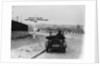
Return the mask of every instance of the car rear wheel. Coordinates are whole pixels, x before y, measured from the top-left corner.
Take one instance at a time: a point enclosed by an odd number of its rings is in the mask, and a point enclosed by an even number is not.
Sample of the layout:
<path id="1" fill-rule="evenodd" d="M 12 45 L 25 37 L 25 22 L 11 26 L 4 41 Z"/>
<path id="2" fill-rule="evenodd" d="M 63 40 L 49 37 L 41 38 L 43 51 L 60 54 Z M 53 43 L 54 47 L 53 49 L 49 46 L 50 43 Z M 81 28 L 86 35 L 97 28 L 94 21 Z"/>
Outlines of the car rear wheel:
<path id="1" fill-rule="evenodd" d="M 49 49 L 46 49 L 47 54 L 49 51 Z"/>
<path id="2" fill-rule="evenodd" d="M 65 48 L 61 50 L 63 51 L 61 52 L 64 52 L 65 54 L 66 50 Z"/>

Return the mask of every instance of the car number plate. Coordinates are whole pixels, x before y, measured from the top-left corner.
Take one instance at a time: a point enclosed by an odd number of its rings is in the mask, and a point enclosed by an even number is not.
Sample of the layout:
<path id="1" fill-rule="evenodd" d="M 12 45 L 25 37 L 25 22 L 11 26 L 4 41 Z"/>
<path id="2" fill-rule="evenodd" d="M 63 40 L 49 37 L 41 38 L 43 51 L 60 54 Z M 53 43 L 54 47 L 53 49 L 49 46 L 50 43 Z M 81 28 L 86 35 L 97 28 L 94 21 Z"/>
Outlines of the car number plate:
<path id="1" fill-rule="evenodd" d="M 54 47 L 59 47 L 59 45 L 51 45 Z"/>

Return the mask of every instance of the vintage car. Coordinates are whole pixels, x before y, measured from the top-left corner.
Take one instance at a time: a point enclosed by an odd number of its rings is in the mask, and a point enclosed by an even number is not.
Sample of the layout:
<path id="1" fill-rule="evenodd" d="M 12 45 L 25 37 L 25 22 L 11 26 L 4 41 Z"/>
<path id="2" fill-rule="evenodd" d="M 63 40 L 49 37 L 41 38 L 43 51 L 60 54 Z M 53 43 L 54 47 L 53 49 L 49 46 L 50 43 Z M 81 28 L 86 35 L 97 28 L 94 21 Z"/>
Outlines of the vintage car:
<path id="1" fill-rule="evenodd" d="M 53 38 L 55 39 L 49 39 L 46 43 L 46 52 L 64 52 L 65 54 L 66 50 L 66 46 L 67 48 L 66 42 L 62 39 L 57 39 Z"/>

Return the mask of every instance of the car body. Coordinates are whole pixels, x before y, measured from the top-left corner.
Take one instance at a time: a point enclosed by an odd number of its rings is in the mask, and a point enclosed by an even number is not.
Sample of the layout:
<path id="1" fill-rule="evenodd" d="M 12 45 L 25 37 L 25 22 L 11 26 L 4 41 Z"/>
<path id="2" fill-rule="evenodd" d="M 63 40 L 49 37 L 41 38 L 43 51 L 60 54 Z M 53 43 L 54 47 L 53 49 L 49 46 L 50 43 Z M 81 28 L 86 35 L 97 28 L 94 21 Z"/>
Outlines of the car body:
<path id="1" fill-rule="evenodd" d="M 46 43 L 46 52 L 66 52 L 66 46 L 67 48 L 66 43 L 64 40 L 60 39 L 51 39 L 53 40 L 48 40 Z"/>

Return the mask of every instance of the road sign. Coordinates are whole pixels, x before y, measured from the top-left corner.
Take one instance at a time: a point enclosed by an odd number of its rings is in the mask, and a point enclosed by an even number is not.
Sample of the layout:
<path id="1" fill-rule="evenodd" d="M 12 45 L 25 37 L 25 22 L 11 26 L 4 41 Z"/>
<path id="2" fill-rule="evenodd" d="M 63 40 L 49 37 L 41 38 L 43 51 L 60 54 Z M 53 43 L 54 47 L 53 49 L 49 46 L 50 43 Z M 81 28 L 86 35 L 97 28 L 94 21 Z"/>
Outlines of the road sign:
<path id="1" fill-rule="evenodd" d="M 48 21 L 48 19 L 43 19 L 43 17 L 27 17 L 29 18 L 24 20 L 29 21 L 27 20 L 35 22 L 40 21 Z"/>
<path id="2" fill-rule="evenodd" d="M 37 22 L 38 21 L 48 21 L 48 19 L 43 19 L 43 17 L 27 17 L 29 18 L 24 20 L 29 21 L 35 22 L 33 24 L 33 31 L 32 35 L 33 33 L 33 38 L 35 38 L 36 30 L 37 32 L 35 25 Z"/>

